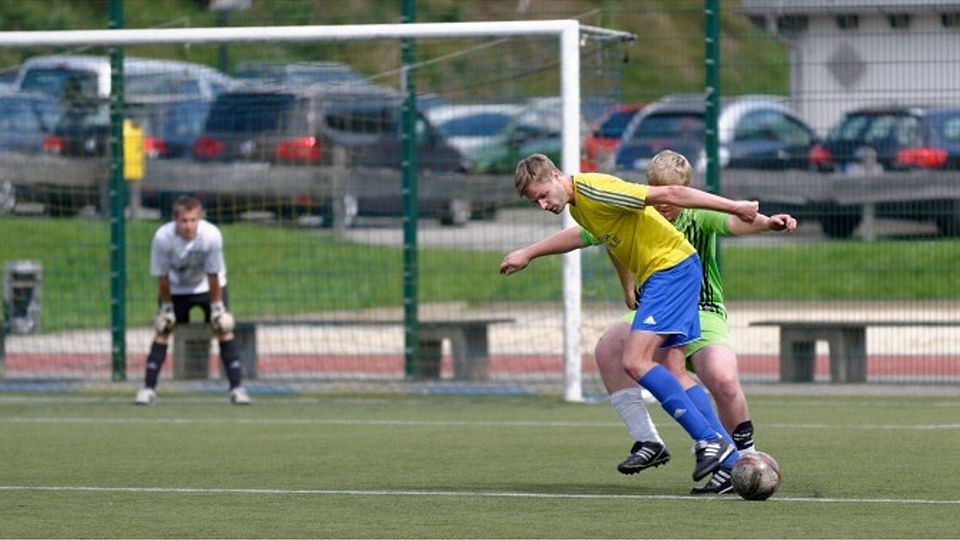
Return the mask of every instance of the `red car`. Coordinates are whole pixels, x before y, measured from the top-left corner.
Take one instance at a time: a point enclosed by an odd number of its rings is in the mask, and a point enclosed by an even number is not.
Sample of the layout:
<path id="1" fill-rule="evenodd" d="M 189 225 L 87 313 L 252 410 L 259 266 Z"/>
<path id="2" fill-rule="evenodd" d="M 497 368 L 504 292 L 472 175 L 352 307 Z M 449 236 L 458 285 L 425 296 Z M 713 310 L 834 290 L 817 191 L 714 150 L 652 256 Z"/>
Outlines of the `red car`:
<path id="1" fill-rule="evenodd" d="M 611 161 L 626 126 L 636 113 L 642 109 L 644 104 L 623 104 L 612 107 L 591 126 L 591 130 L 584 142 L 584 161 L 588 163 L 595 169 L 598 164 L 602 164 L 607 161 Z"/>

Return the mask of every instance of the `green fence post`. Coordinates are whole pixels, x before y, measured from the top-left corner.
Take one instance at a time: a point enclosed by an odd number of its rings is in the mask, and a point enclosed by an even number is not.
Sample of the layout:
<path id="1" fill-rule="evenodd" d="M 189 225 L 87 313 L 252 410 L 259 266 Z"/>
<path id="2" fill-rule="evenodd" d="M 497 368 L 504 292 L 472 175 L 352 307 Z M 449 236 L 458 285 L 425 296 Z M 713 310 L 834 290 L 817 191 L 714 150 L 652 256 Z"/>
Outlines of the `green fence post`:
<path id="1" fill-rule="evenodd" d="M 705 0 L 704 6 L 705 14 L 705 26 L 704 30 L 705 40 L 705 107 L 705 151 L 707 160 L 706 177 L 706 185 L 709 192 L 720 193 L 720 175 L 718 122 L 720 103 L 720 63 L 719 0 Z"/>
<path id="2" fill-rule="evenodd" d="M 403 265 L 404 327 L 405 335 L 404 362 L 405 376 L 409 379 L 415 376 L 415 363 L 419 358 L 418 288 L 417 233 L 418 207 L 416 137 L 415 131 L 416 113 L 415 69 L 414 42 L 405 38 L 402 42 L 403 82 L 406 94 L 402 110 L 402 145 L 403 219 Z M 416 7 L 415 0 L 403 0 L 402 11 L 402 23 L 412 23 L 416 21 Z"/>
<path id="3" fill-rule="evenodd" d="M 126 254 L 125 237 L 125 218 L 124 213 L 127 197 L 124 175 L 123 150 L 124 95 L 123 74 L 124 51 L 122 47 L 115 46 L 110 48 L 111 73 L 110 120 L 110 234 L 110 284 L 112 356 L 112 380 L 121 381 L 126 379 L 126 348 L 125 341 L 126 319 L 125 307 L 126 275 L 125 258 Z M 109 0 L 109 29 L 123 29 L 123 0 Z"/>

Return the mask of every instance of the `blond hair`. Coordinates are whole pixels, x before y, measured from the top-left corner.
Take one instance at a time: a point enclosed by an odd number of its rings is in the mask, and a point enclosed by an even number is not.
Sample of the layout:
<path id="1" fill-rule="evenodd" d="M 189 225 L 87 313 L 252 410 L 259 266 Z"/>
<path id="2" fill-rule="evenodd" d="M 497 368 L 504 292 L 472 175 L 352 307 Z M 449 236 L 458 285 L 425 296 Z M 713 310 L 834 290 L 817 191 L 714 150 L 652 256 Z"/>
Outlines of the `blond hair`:
<path id="1" fill-rule="evenodd" d="M 522 198 L 528 186 L 533 183 L 540 183 L 548 181 L 552 172 L 559 170 L 549 157 L 543 154 L 535 153 L 525 158 L 517 163 L 515 171 L 515 189 Z"/>
<path id="2" fill-rule="evenodd" d="M 692 168 L 689 162 L 683 155 L 671 150 L 663 150 L 657 154 L 651 159 L 646 168 L 647 179 L 648 185 L 680 185 L 687 186 L 690 184 L 692 173 Z"/>

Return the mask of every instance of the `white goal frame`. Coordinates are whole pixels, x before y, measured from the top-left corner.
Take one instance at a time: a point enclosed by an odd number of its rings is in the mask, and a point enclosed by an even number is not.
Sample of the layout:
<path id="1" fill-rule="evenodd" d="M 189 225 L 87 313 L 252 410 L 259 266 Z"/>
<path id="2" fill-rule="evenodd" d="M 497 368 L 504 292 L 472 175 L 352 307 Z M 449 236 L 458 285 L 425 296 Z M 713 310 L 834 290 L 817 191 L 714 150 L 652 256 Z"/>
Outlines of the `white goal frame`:
<path id="1" fill-rule="evenodd" d="M 0 32 L 0 47 L 69 46 L 115 46 L 157 44 L 206 44 L 264 42 L 352 41 L 376 39 L 420 39 L 498 37 L 552 36 L 558 37 L 560 48 L 560 78 L 562 110 L 562 156 L 561 169 L 568 174 L 579 173 L 580 157 L 580 63 L 579 50 L 582 39 L 592 36 L 610 39 L 631 40 L 633 34 L 585 25 L 576 20 L 538 20 L 534 21 L 492 21 L 482 22 L 382 24 L 325 26 L 276 26 L 215 28 L 87 30 Z M 579 252 L 574 251 L 563 256 L 563 320 L 564 400 L 574 402 L 583 401 L 580 333 L 581 319 L 581 264 Z M 568 211 L 564 211 L 562 227 L 576 225 Z"/>

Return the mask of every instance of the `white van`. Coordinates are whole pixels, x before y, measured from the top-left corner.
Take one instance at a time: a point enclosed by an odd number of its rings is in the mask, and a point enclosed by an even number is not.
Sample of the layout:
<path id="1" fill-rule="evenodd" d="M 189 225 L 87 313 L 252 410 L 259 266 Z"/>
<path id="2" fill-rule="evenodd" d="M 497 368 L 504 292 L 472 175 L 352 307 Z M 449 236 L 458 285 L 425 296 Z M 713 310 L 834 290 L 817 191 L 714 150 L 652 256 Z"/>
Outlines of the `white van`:
<path id="1" fill-rule="evenodd" d="M 154 97 L 211 100 L 234 85 L 234 80 L 213 68 L 198 64 L 180 61 L 125 57 L 124 62 L 124 92 L 130 98 L 141 99 Z M 111 77 L 110 58 L 106 56 L 76 55 L 54 55 L 29 58 L 22 64 L 14 84 L 14 89 L 42 93 L 60 100 L 72 84 L 82 97 L 90 99 L 108 99 L 111 92 Z"/>

